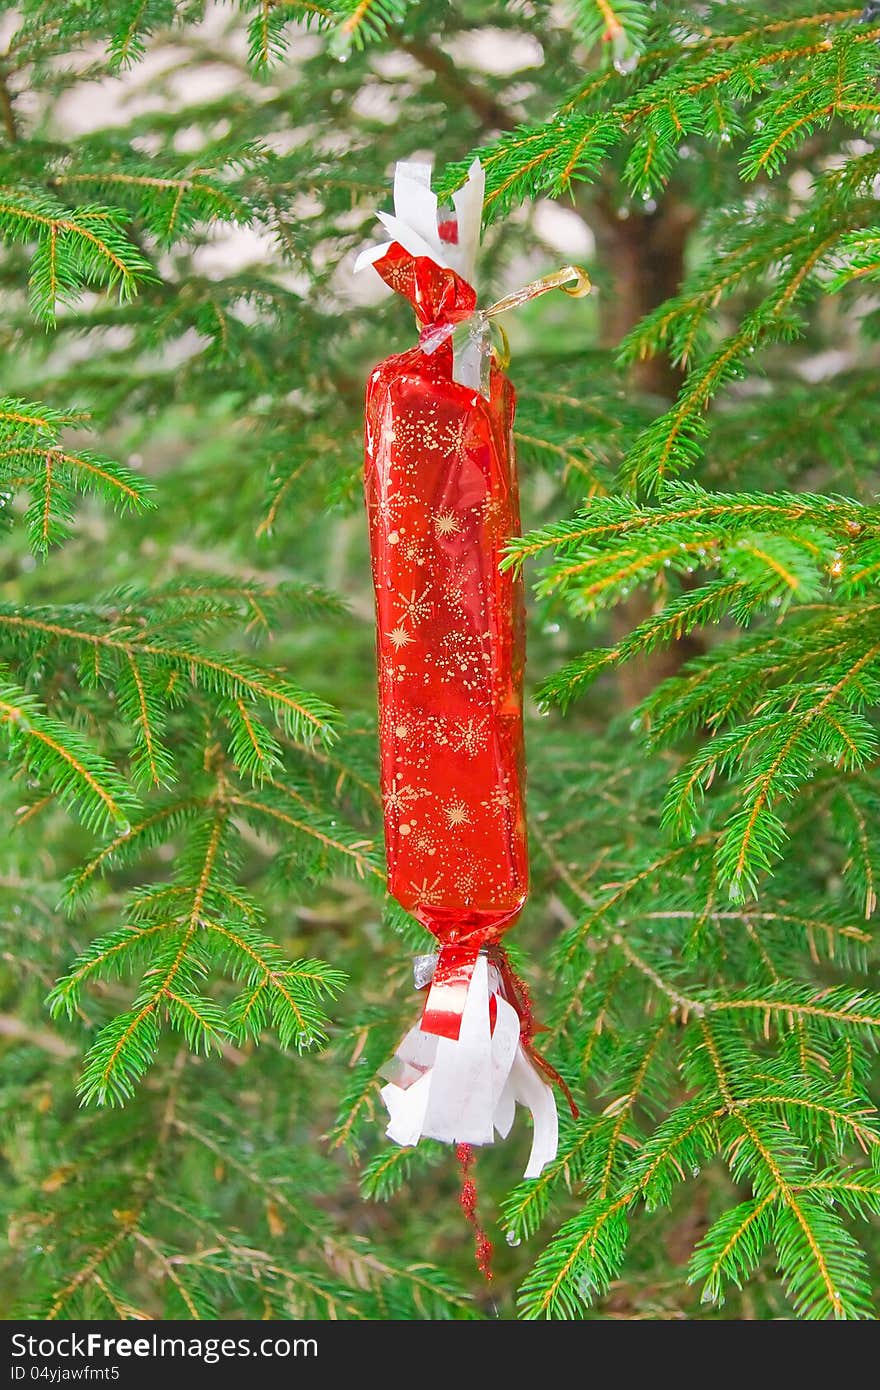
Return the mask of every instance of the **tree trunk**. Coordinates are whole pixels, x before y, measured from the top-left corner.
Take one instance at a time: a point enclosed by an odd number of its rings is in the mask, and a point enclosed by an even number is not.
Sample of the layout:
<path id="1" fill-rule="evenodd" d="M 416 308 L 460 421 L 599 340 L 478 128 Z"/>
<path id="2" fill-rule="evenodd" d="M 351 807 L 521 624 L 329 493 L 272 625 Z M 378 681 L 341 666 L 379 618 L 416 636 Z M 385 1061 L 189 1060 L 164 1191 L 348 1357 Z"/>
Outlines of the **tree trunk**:
<path id="1" fill-rule="evenodd" d="M 600 299 L 602 345 L 612 348 L 646 315 L 678 291 L 682 282 L 687 241 L 696 219 L 693 209 L 673 195 L 668 195 L 653 212 L 628 211 L 626 216 L 615 211 L 606 197 L 593 204 L 591 222 L 596 235 L 600 263 L 609 269 L 614 284 Z M 685 637 L 670 648 L 658 650 L 622 666 L 617 676 L 624 705 L 635 705 L 702 648 L 697 638 Z M 635 363 L 629 375 L 634 391 L 658 397 L 658 408 L 676 398 L 683 376 L 665 354 Z M 611 620 L 616 641 L 654 611 L 650 594 L 641 593 L 617 606 Z"/>

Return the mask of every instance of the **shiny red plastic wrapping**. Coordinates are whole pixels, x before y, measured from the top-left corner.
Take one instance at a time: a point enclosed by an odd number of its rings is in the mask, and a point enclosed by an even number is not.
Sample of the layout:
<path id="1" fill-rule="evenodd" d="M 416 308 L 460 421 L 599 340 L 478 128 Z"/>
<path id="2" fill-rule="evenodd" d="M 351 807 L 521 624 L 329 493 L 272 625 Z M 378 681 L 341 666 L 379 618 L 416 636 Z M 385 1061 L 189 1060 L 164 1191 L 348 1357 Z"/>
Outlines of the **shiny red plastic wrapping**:
<path id="1" fill-rule="evenodd" d="M 481 946 L 491 946 L 518 917 L 526 897 L 528 872 L 524 800 L 522 697 L 524 614 L 521 580 L 499 569 L 507 541 L 519 532 L 519 510 L 512 437 L 515 396 L 508 378 L 492 364 L 487 397 L 453 379 L 453 348 L 449 337 L 431 351 L 418 347 L 385 360 L 371 374 L 367 390 L 365 482 L 377 616 L 381 770 L 389 890 L 444 946 L 461 948 L 465 970 L 457 988 L 466 988 L 467 964 Z M 431 347 L 444 328 L 473 313 L 475 293 L 456 273 L 394 245 L 375 265 L 381 276 L 414 305 L 425 346 Z M 445 952 L 450 967 L 456 951 Z"/>

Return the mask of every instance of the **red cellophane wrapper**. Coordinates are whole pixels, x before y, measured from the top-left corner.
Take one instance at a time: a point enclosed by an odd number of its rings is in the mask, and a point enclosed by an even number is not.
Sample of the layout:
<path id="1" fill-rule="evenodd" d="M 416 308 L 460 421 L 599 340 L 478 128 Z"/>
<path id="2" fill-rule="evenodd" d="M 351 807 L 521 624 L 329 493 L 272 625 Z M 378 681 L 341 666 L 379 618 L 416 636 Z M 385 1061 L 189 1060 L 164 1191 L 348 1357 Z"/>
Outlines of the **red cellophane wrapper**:
<path id="1" fill-rule="evenodd" d="M 536 1176 L 557 1151 L 557 1114 L 546 1065 L 531 1045 L 535 1026 L 526 990 L 510 968 L 499 939 L 518 917 L 526 898 L 528 873 L 524 796 L 522 701 L 524 610 L 521 580 L 500 567 L 507 543 L 520 529 L 512 440 L 514 389 L 498 365 L 487 363 L 488 348 L 476 315 L 458 367 L 451 332 L 475 314 L 476 292 L 454 269 L 393 242 L 372 262 L 384 280 L 412 303 L 420 329 L 420 346 L 382 362 L 370 376 L 366 404 L 366 490 L 377 614 L 381 771 L 389 891 L 437 938 L 440 948 L 421 1019 L 400 1043 L 381 1094 L 391 1117 L 386 1133 L 399 1144 L 415 1144 L 422 1135 L 466 1145 L 489 1143 L 510 1131 L 517 1104 L 530 1110 L 535 1127 L 526 1176 Z"/>
<path id="2" fill-rule="evenodd" d="M 377 613 L 382 787 L 389 891 L 444 944 L 490 945 L 514 922 L 526 899 L 528 867 L 523 788 L 522 680 L 524 660 L 524 610 L 521 580 L 500 569 L 506 543 L 519 532 L 519 505 L 511 442 L 515 395 L 507 376 L 492 364 L 488 398 L 452 379 L 453 346 L 448 339 L 429 354 L 419 348 L 388 358 L 370 374 L 366 407 L 366 490 Z M 473 290 L 454 273 L 394 246 L 375 266 L 385 280 L 412 300 L 422 329 L 466 317 L 474 307 Z"/>

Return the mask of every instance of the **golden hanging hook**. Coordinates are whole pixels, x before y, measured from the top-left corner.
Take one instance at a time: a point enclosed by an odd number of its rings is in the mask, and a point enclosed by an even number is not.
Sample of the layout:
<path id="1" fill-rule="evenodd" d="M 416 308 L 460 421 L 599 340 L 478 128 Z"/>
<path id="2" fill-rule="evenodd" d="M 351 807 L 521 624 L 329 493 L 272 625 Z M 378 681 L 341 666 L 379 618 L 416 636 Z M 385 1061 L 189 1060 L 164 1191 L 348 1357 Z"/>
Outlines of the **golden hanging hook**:
<path id="1" fill-rule="evenodd" d="M 570 265 L 532 282 L 496 302 L 485 310 L 481 311 L 482 317 L 488 319 L 531 300 L 553 289 L 560 289 L 571 297 L 580 298 L 590 293 L 592 286 L 588 274 L 582 267 Z"/>
<path id="2" fill-rule="evenodd" d="M 563 268 L 558 274 L 576 282 L 572 286 L 561 282 L 558 287 L 565 293 L 574 298 L 584 297 L 590 293 L 592 289 L 590 277 L 582 267 L 576 266 L 570 266 Z"/>

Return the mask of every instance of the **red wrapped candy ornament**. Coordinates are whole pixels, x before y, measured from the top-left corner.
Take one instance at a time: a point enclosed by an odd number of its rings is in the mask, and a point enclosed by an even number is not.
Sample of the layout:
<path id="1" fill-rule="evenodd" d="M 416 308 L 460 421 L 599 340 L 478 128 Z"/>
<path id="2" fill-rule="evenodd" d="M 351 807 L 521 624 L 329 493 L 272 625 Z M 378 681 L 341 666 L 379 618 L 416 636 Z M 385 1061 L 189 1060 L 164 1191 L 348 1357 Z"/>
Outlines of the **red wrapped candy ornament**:
<path id="1" fill-rule="evenodd" d="M 535 1025 L 526 991 L 509 966 L 500 938 L 517 920 L 526 898 L 528 883 L 522 712 L 524 609 L 521 579 L 500 569 L 507 542 L 520 531 L 513 443 L 514 391 L 489 346 L 489 319 L 497 312 L 575 278 L 577 294 L 589 288 L 584 273 L 568 268 L 480 313 L 472 282 L 482 211 L 483 174 L 477 163 L 454 199 L 454 215 L 440 221 L 428 165 L 398 164 L 395 176 L 395 215 L 378 214 L 394 240 L 362 254 L 357 268 L 371 263 L 384 281 L 414 305 L 420 345 L 382 362 L 370 375 L 366 403 L 365 483 L 377 617 L 381 773 L 389 892 L 437 938 L 440 953 L 416 961 L 416 985 L 429 985 L 421 1020 L 401 1041 L 382 1093 L 390 1118 L 386 1134 L 400 1145 L 414 1145 L 422 1137 L 480 1146 L 510 1132 L 517 1103 L 531 1111 L 535 1133 L 525 1176 L 534 1178 L 557 1154 L 558 1121 L 551 1080 L 560 1080 L 531 1044 Z"/>

